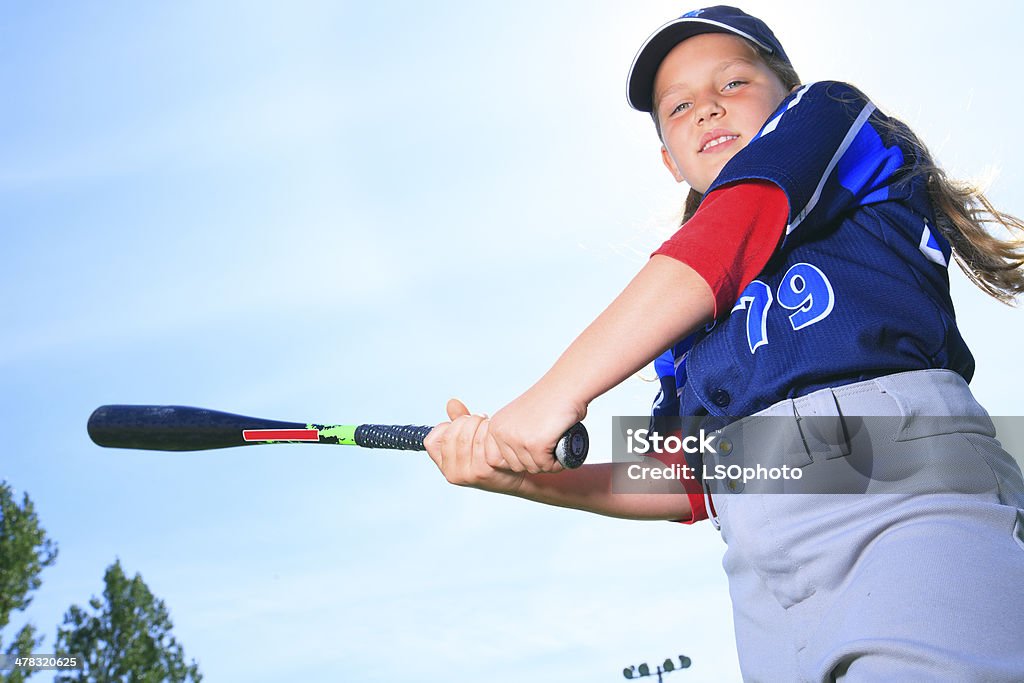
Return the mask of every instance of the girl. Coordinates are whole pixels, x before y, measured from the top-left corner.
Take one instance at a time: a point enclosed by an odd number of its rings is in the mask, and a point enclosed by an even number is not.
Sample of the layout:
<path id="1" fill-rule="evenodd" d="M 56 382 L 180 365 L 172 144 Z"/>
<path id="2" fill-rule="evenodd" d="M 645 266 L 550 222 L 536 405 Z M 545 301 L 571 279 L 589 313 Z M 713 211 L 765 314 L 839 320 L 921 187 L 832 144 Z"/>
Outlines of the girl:
<path id="1" fill-rule="evenodd" d="M 449 482 L 614 516 L 694 522 L 711 516 L 721 528 L 742 672 L 748 680 L 1022 680 L 1024 666 L 1024 483 L 1019 469 L 994 438 L 992 423 L 967 388 L 975 363 L 957 330 L 945 267 L 953 256 L 982 289 L 1007 302 L 1024 290 L 1022 244 L 989 236 L 985 221 L 1021 230 L 1020 221 L 997 211 L 976 191 L 948 180 L 909 128 L 883 114 L 853 86 L 827 81 L 802 86 L 780 43 L 765 23 L 734 8 L 721 6 L 691 12 L 655 31 L 633 60 L 628 87 L 630 105 L 652 115 L 668 172 L 691 188 L 681 229 L 657 250 L 630 284 L 529 390 L 488 420 L 453 399 L 446 408 L 451 421 L 437 426 L 426 441 L 432 458 Z M 928 475 L 950 461 L 968 472 L 951 485 L 913 492 L 880 482 L 884 496 L 843 496 L 823 490 L 806 495 L 709 495 L 710 486 L 673 496 L 613 492 L 614 464 L 600 464 L 562 472 L 550 453 L 560 433 L 585 416 L 589 402 L 656 359 L 664 389 L 654 413 L 693 416 L 781 416 L 795 424 L 810 415 L 831 416 L 849 427 L 854 416 L 891 415 L 890 433 L 870 435 L 888 450 L 873 455 L 878 472 L 901 468 Z M 794 464 L 813 475 L 860 446 L 821 456 L 808 436 L 803 454 L 764 452 L 766 464 Z"/>

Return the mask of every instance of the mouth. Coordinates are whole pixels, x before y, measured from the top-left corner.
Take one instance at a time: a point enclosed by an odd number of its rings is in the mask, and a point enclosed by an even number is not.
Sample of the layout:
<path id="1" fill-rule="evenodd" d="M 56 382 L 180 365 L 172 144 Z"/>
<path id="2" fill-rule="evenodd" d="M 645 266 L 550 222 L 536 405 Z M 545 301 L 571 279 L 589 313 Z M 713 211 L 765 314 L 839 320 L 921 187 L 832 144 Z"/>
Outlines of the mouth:
<path id="1" fill-rule="evenodd" d="M 740 136 L 733 134 L 722 134 L 710 139 L 702 141 L 703 144 L 698 153 L 706 153 L 728 145 Z"/>

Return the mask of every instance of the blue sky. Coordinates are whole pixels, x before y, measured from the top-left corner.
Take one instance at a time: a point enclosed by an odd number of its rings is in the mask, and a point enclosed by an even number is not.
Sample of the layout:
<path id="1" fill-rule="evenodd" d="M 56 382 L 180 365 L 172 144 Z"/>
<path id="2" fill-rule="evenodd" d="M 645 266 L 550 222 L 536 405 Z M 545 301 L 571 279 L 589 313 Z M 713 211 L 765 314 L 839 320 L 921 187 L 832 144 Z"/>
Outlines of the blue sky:
<path id="1" fill-rule="evenodd" d="M 650 120 L 626 107 L 623 83 L 634 52 L 651 30 L 688 8 L 673 2 L 563 2 L 552 3 L 130 2 L 0 4 L 0 220 L 6 256 L 0 278 L 5 321 L 0 334 L 0 426 L 8 437 L 0 456 L 0 476 L 31 495 L 61 553 L 27 615 L 46 633 L 49 650 L 64 610 L 100 592 L 103 569 L 117 557 L 168 602 L 179 638 L 210 680 L 615 681 L 625 665 L 687 654 L 694 667 L 673 676 L 698 681 L 738 680 L 720 539 L 711 527 L 613 520 L 448 486 L 425 456 L 291 445 L 175 455 L 103 450 L 89 443 L 84 423 L 95 406 L 108 403 L 182 403 L 296 421 L 434 423 L 453 394 L 478 411 L 494 411 L 532 383 L 629 279 L 670 230 L 685 191 L 662 169 Z M 856 5 L 757 1 L 744 7 L 771 23 L 804 80 L 849 79 L 915 128 L 954 177 L 996 176 L 989 195 L 1002 209 L 1024 215 L 1018 112 L 1024 107 L 1016 79 L 1021 8 L 1014 2 L 902 3 L 867 0 Z M 979 359 L 974 391 L 993 414 L 1020 415 L 1016 348 L 1024 333 L 1024 315 L 984 298 L 956 271 L 952 282 L 964 335 Z M 646 413 L 654 385 L 635 378 L 593 403 L 589 419 L 596 461 L 607 460 L 610 416 Z"/>

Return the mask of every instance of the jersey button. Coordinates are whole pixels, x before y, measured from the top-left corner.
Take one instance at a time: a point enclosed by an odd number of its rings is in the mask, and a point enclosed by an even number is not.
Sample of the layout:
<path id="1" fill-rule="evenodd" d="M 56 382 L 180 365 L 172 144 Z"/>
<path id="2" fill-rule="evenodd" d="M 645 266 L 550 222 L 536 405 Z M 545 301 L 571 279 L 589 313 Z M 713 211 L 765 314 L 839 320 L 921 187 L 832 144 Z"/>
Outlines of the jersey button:
<path id="1" fill-rule="evenodd" d="M 724 408 L 729 405 L 731 398 L 729 394 L 726 390 L 720 388 L 712 391 L 710 397 L 712 402 L 717 406 L 721 408 Z"/>

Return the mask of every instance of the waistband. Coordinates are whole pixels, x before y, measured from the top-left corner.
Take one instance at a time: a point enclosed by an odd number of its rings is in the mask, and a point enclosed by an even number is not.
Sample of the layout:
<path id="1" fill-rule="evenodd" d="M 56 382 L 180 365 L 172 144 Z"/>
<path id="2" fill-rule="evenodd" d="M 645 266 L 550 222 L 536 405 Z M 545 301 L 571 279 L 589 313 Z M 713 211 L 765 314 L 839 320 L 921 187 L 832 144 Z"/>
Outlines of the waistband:
<path id="1" fill-rule="evenodd" d="M 987 412 L 975 399 L 963 377 L 954 371 L 934 369 L 899 373 L 831 388 L 822 389 L 801 397 L 783 400 L 755 414 L 733 423 L 722 432 L 726 435 L 733 434 L 764 451 L 777 455 L 779 464 L 802 468 L 818 460 L 828 460 L 850 455 L 850 444 L 846 436 L 850 431 L 850 420 L 863 417 L 893 418 L 884 420 L 887 431 L 891 423 L 892 439 L 897 442 L 932 436 L 938 433 L 973 432 L 994 437 L 995 428 Z M 705 503 L 712 522 L 720 529 L 717 517 L 713 512 L 712 488 L 704 482 Z M 715 462 L 724 464 L 731 459 L 721 454 Z"/>
<path id="2" fill-rule="evenodd" d="M 961 375 L 951 370 L 930 369 L 899 373 L 831 388 L 825 388 L 795 399 L 785 399 L 751 416 L 792 414 L 788 408 L 801 415 L 830 414 L 833 405 L 841 403 L 848 414 L 867 415 L 932 416 L 987 416 L 987 412 L 974 398 L 967 383 Z M 885 405 L 869 401 L 857 401 L 858 396 L 884 394 L 892 399 L 894 405 L 889 409 L 878 411 Z"/>

